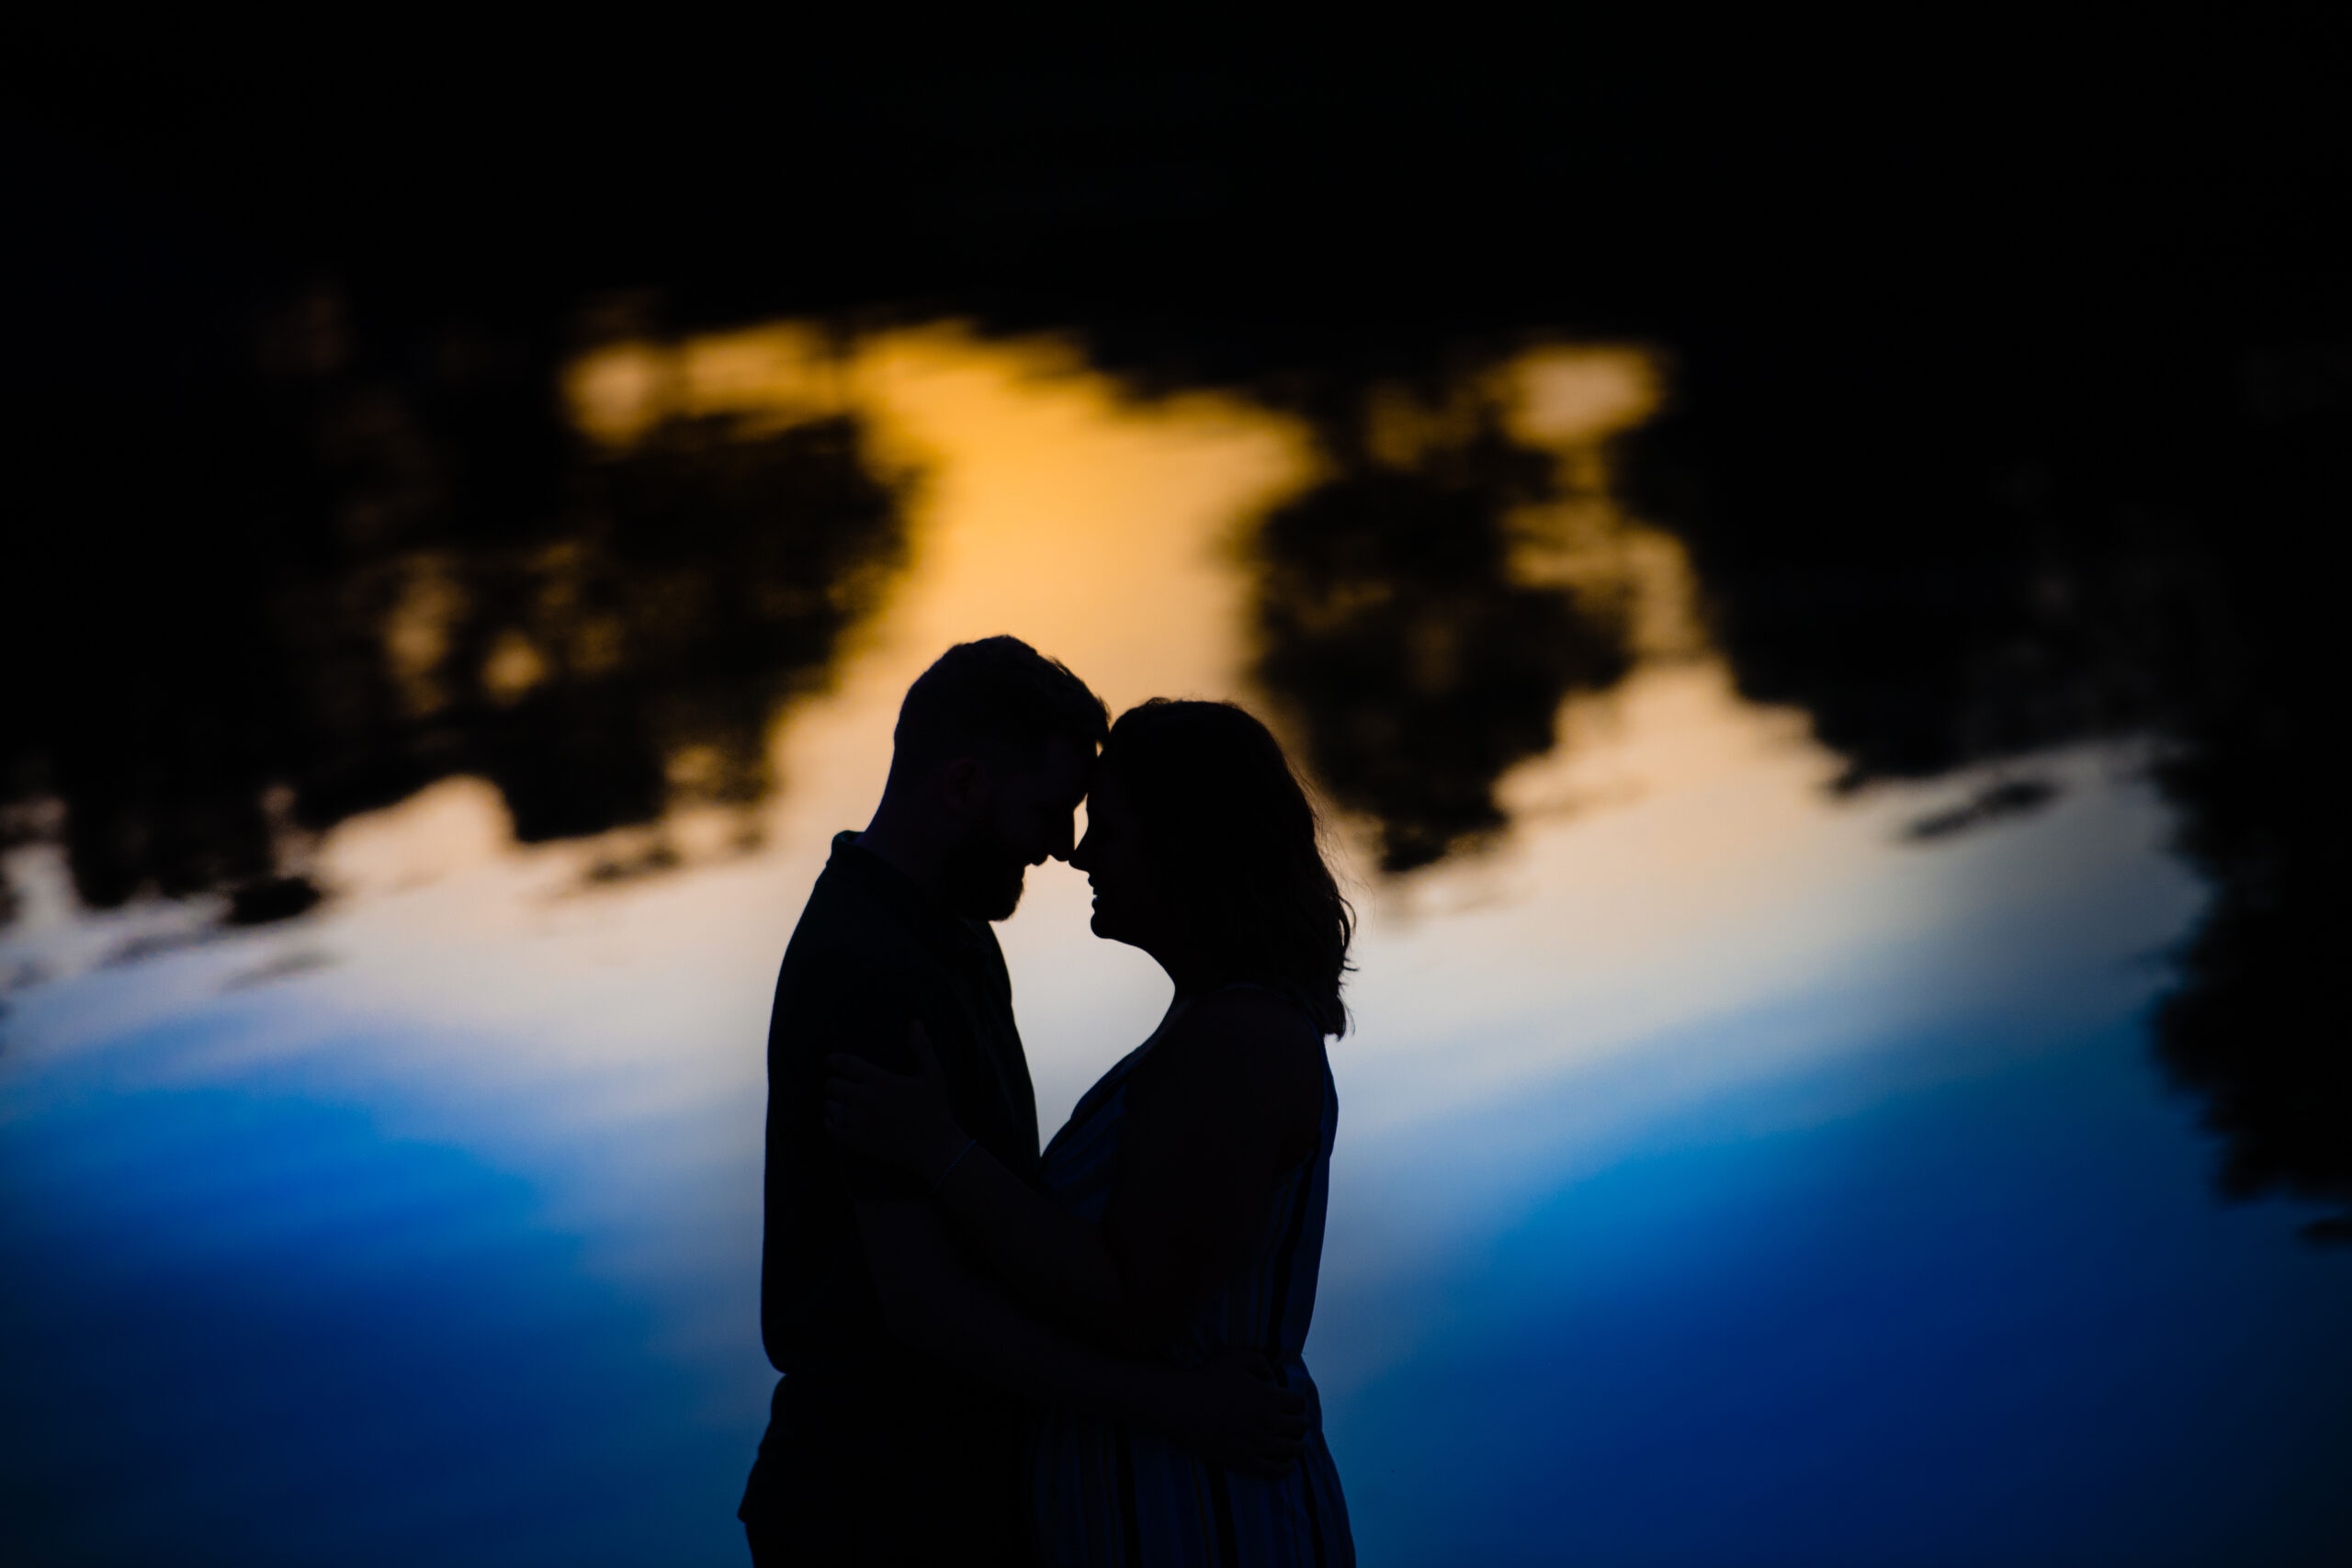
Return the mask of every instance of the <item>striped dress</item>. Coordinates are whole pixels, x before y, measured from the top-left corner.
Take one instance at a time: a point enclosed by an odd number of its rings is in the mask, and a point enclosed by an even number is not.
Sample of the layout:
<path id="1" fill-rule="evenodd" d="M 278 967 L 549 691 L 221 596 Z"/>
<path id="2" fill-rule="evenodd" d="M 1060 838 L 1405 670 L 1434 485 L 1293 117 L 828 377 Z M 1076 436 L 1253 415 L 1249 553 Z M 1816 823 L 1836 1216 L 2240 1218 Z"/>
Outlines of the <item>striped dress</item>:
<path id="1" fill-rule="evenodd" d="M 1337 1116 L 1337 1099 L 1327 1058 L 1317 1152 L 1277 1189 L 1250 1266 L 1226 1282 L 1203 1308 L 1174 1352 L 1181 1364 L 1195 1364 L 1228 1346 L 1261 1348 L 1283 1385 L 1305 1394 L 1310 1433 L 1302 1463 L 1280 1482 L 1226 1471 L 1155 1433 L 1113 1420 L 1054 1409 L 1042 1419 L 1031 1464 L 1032 1503 L 1041 1560 L 1054 1567 L 1203 1565 L 1206 1568 L 1341 1568 L 1355 1562 L 1344 1500 L 1322 1432 L 1319 1397 L 1300 1357 L 1314 1305 Z M 1131 1074 L 1181 1015 L 1181 1007 L 1090 1090 L 1044 1153 L 1042 1173 L 1046 1189 L 1082 1218 L 1100 1224 L 1115 1173 Z"/>

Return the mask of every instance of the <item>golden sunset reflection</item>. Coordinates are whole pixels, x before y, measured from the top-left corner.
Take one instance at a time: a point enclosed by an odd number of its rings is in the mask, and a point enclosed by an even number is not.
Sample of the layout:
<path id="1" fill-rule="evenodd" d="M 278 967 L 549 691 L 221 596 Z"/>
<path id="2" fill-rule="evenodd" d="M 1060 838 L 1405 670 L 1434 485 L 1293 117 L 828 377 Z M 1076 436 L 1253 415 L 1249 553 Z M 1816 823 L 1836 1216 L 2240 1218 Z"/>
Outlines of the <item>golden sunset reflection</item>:
<path id="1" fill-rule="evenodd" d="M 893 331 L 847 343 L 789 323 L 670 344 L 620 343 L 582 357 L 566 381 L 582 429 L 620 446 L 669 420 L 718 416 L 778 425 L 852 412 L 869 424 L 887 461 L 910 473 L 909 566 L 836 663 L 831 682 L 773 715 L 769 762 L 780 787 L 752 812 L 682 805 L 655 823 L 584 840 L 517 847 L 496 789 L 459 777 L 331 829 L 317 862 L 341 903 L 311 931 L 265 940 L 334 953 L 336 969 L 297 981 L 359 1008 L 419 1011 L 506 1036 L 504 1052 L 443 1066 L 463 1079 L 530 1080 L 598 1062 L 675 1100 L 757 1089 L 759 1023 L 775 956 L 833 831 L 862 824 L 880 789 L 899 694 L 944 646 L 1009 630 L 1072 664 L 1117 710 L 1153 694 L 1232 696 L 1285 723 L 1251 682 L 1246 532 L 1254 519 L 1318 479 L 1318 457 L 1303 425 L 1237 395 L 1138 400 L 1051 340 L 993 342 L 953 325 Z M 1340 812 L 1332 824 L 1365 922 L 1353 995 L 1360 1029 L 1340 1053 L 1356 1125 L 1373 1129 L 1509 1093 L 1512 1084 L 1608 1058 L 1693 1021 L 1820 987 L 1826 972 L 1858 973 L 1964 908 L 1951 894 L 1973 852 L 1928 860 L 1893 844 L 1910 795 L 1838 805 L 1823 789 L 1837 767 L 1795 716 L 1744 705 L 1698 629 L 1688 564 L 1673 537 L 1625 516 L 1610 495 L 1606 442 L 1657 411 L 1663 372 L 1647 354 L 1619 345 L 1531 349 L 1476 390 L 1562 467 L 1561 498 L 1513 515 L 1511 571 L 1526 579 L 1602 585 L 1626 601 L 1637 667 L 1621 687 L 1567 701 L 1557 747 L 1506 772 L 1496 789 L 1510 827 L 1482 849 L 1397 879 L 1377 873 L 1363 821 Z M 1146 959 L 1087 934 L 1083 879 L 1049 864 L 1004 932 L 1047 1126 L 1100 1068 L 1150 1026 L 1164 987 Z M 1374 406 L 1374 434 L 1401 448 L 1442 439 L 1447 414 L 1400 391 Z M 689 783 L 699 758 L 682 750 L 668 766 Z"/>
<path id="2" fill-rule="evenodd" d="M 2340 613 L 2325 527 L 2352 513 L 2352 260 L 2324 219 L 2352 149 L 2342 28 L 2322 11 L 2192 27 L 1984 28 L 1859 67 L 1775 15 L 1660 50 L 1579 15 L 1549 30 L 1388 28 L 1396 40 L 1096 49 L 1065 35 L 936 58 L 788 18 L 775 45 L 631 20 L 609 60 L 379 37 L 292 64 L 202 17 L 21 28 L 9 117 L 12 442 L 0 618 L 0 1561 L 666 1567 L 876 1555 L 870 1531 L 1073 1504 L 1026 1545 L 1068 1560 L 1428 1564 L 2352 1563 L 2352 1061 L 2333 1021 L 2352 876 L 2334 758 Z M 909 1005 L 944 1049 L 933 976 L 835 985 L 897 934 L 857 919 L 854 852 L 779 986 L 833 842 L 873 820 L 910 685 L 952 645 L 1014 637 L 1068 664 L 1116 714 L 1156 697 L 1227 700 L 1276 736 L 1317 808 L 1353 919 L 1318 1139 L 1305 1145 L 1305 1059 L 1229 1058 L 1219 1003 L 1171 1022 L 1171 981 L 1142 950 L 1094 936 L 1089 876 L 1046 862 L 993 927 L 1017 1024 L 970 1015 L 978 1058 L 943 1057 L 957 1153 L 925 1091 L 919 1117 L 801 1070 Z M 906 1120 L 895 1163 L 995 1262 L 989 1282 L 1102 1350 L 1255 1344 L 1307 1410 L 1309 1486 L 1262 1485 L 1187 1418 L 1061 1410 L 1002 1442 L 972 1382 L 1070 1389 L 1055 1357 L 944 1276 L 902 1204 L 845 1223 L 831 1189 L 913 1197 L 906 1174 L 834 1167 L 811 1129 Z M 1140 828 L 1096 803 L 1105 929 L 1133 931 L 1180 972 L 1303 966 L 1305 904 L 1209 914 L 1163 872 L 1168 833 L 1258 848 L 1210 881 L 1303 899 L 1293 807 L 1194 785 L 1207 739 L 1119 768 Z M 1285 1168 L 1247 1271 L 1179 1339 L 1189 1255 L 1278 1118 Z M 987 836 L 910 815 L 866 847 L 977 898 Z M 1010 1223 L 989 1156 L 1103 1231 Z"/>
<path id="3" fill-rule="evenodd" d="M 2162 977 L 2143 958 L 2179 942 L 2206 895 L 2165 846 L 2173 824 L 2129 750 L 2088 743 L 2032 757 L 2047 808 L 1928 845 L 1910 829 L 1982 796 L 1999 771 L 1848 791 L 1804 712 L 1748 702 L 1706 633 L 1682 540 L 1623 509 L 1611 445 L 1663 407 L 1666 367 L 1627 345 L 1538 344 L 1448 389 L 1376 385 L 1354 415 L 1307 417 L 1235 391 L 1142 398 L 1050 339 L 999 341 L 948 323 L 844 339 L 788 323 L 673 343 L 620 342 L 581 358 L 564 381 L 577 429 L 598 453 L 728 460 L 729 441 L 854 431 L 858 473 L 891 503 L 875 550 L 834 556 L 826 643 L 718 724 L 643 725 L 659 807 L 605 829 L 530 838 L 510 779 L 461 769 L 322 829 L 302 863 L 331 897 L 300 919 L 224 928 L 218 897 L 89 909 L 54 842 L 13 852 L 19 919 L 0 938 L 0 976 L 12 976 L 7 1118 L 62 1115 L 93 1080 L 128 1097 L 285 1092 L 356 1116 L 390 1150 L 457 1150 L 531 1193 L 527 1235 L 565 1238 L 567 1276 L 650 1314 L 642 1352 L 696 1391 L 673 1413 L 749 1453 L 773 1379 L 756 1340 L 765 1025 L 778 959 L 836 831 L 864 824 L 881 789 L 904 688 L 949 643 L 1009 631 L 1070 663 L 1116 710 L 1156 694 L 1231 697 L 1267 716 L 1318 785 L 1361 924 L 1347 997 L 1355 1027 L 1330 1049 L 1341 1114 L 1312 1356 L 1343 1463 L 1418 1430 L 1393 1392 L 1464 1335 L 1464 1292 L 1551 1303 L 1551 1284 L 1482 1285 L 1483 1270 L 1595 1267 L 1604 1282 L 1725 1255 L 1714 1210 L 1603 1245 L 1529 1231 L 1562 1195 L 1607 1204 L 1624 1171 L 1789 1144 L 2005 1075 L 2034 1075 L 2083 1038 L 2131 1041 Z M 434 555 L 405 561 L 375 647 L 394 700 L 426 715 L 462 702 L 512 719 L 610 655 L 616 691 L 663 690 L 643 672 L 713 579 L 619 581 L 615 570 L 662 570 L 660 508 L 639 498 L 631 545 L 588 576 L 596 534 L 538 547 L 525 614 L 483 615 Z M 1168 983 L 1140 953 L 1091 936 L 1085 878 L 1048 863 L 1000 928 L 1044 1128 L 1156 1023 Z"/>

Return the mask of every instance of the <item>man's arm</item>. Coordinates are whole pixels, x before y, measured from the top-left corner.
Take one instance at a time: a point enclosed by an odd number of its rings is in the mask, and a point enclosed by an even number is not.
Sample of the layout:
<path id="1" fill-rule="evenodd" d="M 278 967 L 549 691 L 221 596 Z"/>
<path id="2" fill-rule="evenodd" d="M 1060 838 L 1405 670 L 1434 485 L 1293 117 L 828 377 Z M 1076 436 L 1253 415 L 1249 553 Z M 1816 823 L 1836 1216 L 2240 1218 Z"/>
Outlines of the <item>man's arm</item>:
<path id="1" fill-rule="evenodd" d="M 1265 1474 L 1283 1474 L 1303 1450 L 1304 1401 L 1238 1360 L 1191 1374 L 1160 1363 L 1115 1359 L 1062 1337 L 1024 1314 L 1000 1289 L 962 1263 L 932 1206 L 920 1200 L 860 1201 L 855 1208 L 864 1247 L 891 1337 L 999 1386 L 1034 1400 L 1150 1426 L 1225 1463 Z"/>
<path id="2" fill-rule="evenodd" d="M 829 1125 L 846 1159 L 867 1157 L 901 1175 L 919 1172 L 961 1237 L 978 1248 L 991 1273 L 1034 1309 L 1093 1343 L 1148 1355 L 1170 1344 L 1208 1288 L 1245 1264 L 1264 1224 L 1265 1202 L 1283 1173 L 1311 1156 L 1319 1127 L 1322 1087 L 1320 1044 L 1295 1010 L 1256 993 L 1234 992 L 1205 998 L 1158 1049 L 1148 1085 L 1131 1091 L 1128 1129 L 1109 1213 L 1099 1230 L 1020 1180 L 965 1134 L 954 1119 L 944 1076 L 919 1023 L 910 1030 L 906 1049 L 919 1069 L 912 1077 L 876 1066 L 870 1055 L 838 1054 L 830 1058 Z"/>
<path id="3" fill-rule="evenodd" d="M 891 1073 L 865 1056 L 844 1052 L 829 1056 L 827 1130 L 846 1159 L 859 1154 L 921 1177 L 957 1236 L 978 1251 L 991 1280 L 1006 1288 L 1024 1307 L 1091 1342 L 1147 1355 L 1164 1348 L 1166 1340 L 1136 1344 L 1117 1332 L 1125 1286 L 1099 1230 L 1012 1174 L 957 1122 L 942 1066 L 920 1021 L 910 1025 L 908 1045 L 919 1071 L 913 1076 Z"/>

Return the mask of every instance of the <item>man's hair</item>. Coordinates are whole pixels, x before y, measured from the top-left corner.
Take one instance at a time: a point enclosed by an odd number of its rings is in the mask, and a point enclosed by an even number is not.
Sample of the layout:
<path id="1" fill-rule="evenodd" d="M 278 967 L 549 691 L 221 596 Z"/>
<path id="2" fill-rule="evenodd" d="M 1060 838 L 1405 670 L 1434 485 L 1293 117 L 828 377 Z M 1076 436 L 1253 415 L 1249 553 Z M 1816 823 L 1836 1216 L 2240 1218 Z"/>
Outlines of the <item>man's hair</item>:
<path id="1" fill-rule="evenodd" d="M 1002 764 L 1033 760 L 1048 739 L 1058 736 L 1085 745 L 1091 752 L 1109 739 L 1108 708 L 1073 671 L 1013 637 L 1001 635 L 953 646 L 913 682 L 903 700 L 894 734 L 893 773 L 903 768 L 930 769 L 961 755 L 980 755 Z"/>

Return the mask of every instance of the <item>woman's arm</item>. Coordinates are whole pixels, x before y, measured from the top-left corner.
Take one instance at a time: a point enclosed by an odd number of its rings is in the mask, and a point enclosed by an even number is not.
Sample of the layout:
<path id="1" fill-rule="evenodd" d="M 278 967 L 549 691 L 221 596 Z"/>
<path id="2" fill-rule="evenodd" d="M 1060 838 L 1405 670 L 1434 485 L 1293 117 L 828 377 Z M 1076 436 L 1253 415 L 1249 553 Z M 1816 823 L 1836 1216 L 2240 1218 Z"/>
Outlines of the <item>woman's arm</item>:
<path id="1" fill-rule="evenodd" d="M 1125 1314 L 1138 1338 L 1162 1343 L 1182 1331 L 1208 1292 L 1244 1267 L 1263 1236 L 1271 1199 L 1284 1175 L 1314 1156 L 1319 1138 L 1324 1089 L 1321 1037 L 1295 1009 L 1261 990 L 1236 989 L 1212 994 L 1197 1002 L 1142 1066 L 1128 1091 L 1127 1125 L 1102 1235 L 1125 1287 Z"/>
<path id="2" fill-rule="evenodd" d="M 930 1205 L 917 1199 L 858 1202 L 855 1212 L 865 1251 L 892 1337 L 1020 1395 L 1155 1427 L 1219 1462 L 1271 1477 L 1284 1474 L 1299 1457 L 1306 1433 L 1303 1396 L 1279 1386 L 1261 1358 L 1227 1356 L 1190 1370 L 1154 1360 L 1121 1359 L 1068 1339 L 1027 1315 L 992 1284 L 962 1264 Z"/>
<path id="3" fill-rule="evenodd" d="M 919 1069 L 914 1077 L 894 1074 L 861 1057 L 839 1054 L 828 1058 L 828 1131 L 843 1145 L 912 1169 L 930 1182 L 939 1205 L 962 1236 L 978 1251 L 992 1273 L 1038 1314 L 1086 1336 L 1127 1348 L 1122 1336 L 1103 1331 L 1116 1319 L 1126 1294 L 1115 1260 L 1098 1230 L 1017 1178 L 959 1128 L 948 1105 L 944 1077 L 920 1021 L 910 1025 L 910 1044 Z"/>
<path id="4" fill-rule="evenodd" d="M 944 1079 L 914 1025 L 919 1077 L 910 1079 L 854 1057 L 830 1057 L 829 1124 L 839 1142 L 922 1172 L 932 1179 L 942 1208 L 1001 1280 L 1048 1317 L 1099 1343 L 1151 1355 L 1167 1347 L 1206 1290 L 1245 1262 L 1280 1176 L 1312 1155 L 1321 1116 L 1320 1041 L 1295 1010 L 1259 992 L 1231 991 L 1203 998 L 1171 1029 L 1129 1089 L 1128 1121 L 1109 1213 L 1099 1232 L 1014 1177 L 957 1129 L 947 1108 Z"/>

